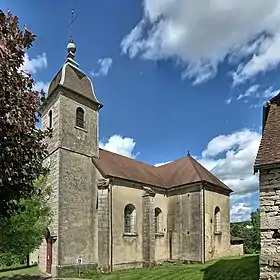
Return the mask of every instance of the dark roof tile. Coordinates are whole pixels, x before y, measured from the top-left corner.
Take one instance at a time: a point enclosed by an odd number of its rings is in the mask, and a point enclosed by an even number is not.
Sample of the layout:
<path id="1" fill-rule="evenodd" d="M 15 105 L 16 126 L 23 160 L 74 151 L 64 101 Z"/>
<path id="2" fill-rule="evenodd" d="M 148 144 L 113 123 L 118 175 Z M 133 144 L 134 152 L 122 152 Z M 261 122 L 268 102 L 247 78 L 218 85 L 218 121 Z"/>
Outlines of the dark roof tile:
<path id="1" fill-rule="evenodd" d="M 278 95 L 272 99 L 270 105 L 268 105 L 267 112 L 263 112 L 268 116 L 265 116 L 265 122 L 263 125 L 263 132 L 261 141 L 255 162 L 255 167 L 267 165 L 271 164 L 280 163 L 280 108 L 279 99 L 280 95 Z"/>
<path id="2" fill-rule="evenodd" d="M 117 154 L 101 149 L 100 150 L 100 155 L 99 159 L 93 158 L 93 162 L 104 176 L 107 176 L 120 178 L 149 185 L 166 188 L 171 188 L 201 182 L 207 182 L 231 192 L 232 190 L 229 188 L 210 172 L 189 155 L 164 165 L 157 167 Z"/>

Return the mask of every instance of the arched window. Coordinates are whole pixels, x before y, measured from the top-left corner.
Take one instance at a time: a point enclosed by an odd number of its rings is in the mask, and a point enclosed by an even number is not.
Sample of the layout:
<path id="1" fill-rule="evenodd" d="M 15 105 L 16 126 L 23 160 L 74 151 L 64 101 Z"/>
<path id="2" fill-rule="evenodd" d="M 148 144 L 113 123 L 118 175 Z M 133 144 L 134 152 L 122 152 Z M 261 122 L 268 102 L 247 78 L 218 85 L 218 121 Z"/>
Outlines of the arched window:
<path id="1" fill-rule="evenodd" d="M 136 232 L 136 211 L 135 207 L 131 204 L 127 204 L 124 210 L 124 233 L 132 233 Z"/>
<path id="2" fill-rule="evenodd" d="M 78 107 L 76 110 L 76 126 L 82 128 L 84 128 L 84 110 L 82 108 Z"/>
<path id="3" fill-rule="evenodd" d="M 216 207 L 215 209 L 214 216 L 215 214 L 214 221 L 214 233 L 218 234 L 221 233 L 221 212 L 219 207 Z"/>
<path id="4" fill-rule="evenodd" d="M 162 232 L 162 212 L 160 208 L 156 207 L 155 210 L 155 233 L 159 233 Z"/>
<path id="5" fill-rule="evenodd" d="M 48 127 L 51 128 L 52 128 L 53 117 L 52 114 L 52 110 L 50 110 L 48 114 Z"/>

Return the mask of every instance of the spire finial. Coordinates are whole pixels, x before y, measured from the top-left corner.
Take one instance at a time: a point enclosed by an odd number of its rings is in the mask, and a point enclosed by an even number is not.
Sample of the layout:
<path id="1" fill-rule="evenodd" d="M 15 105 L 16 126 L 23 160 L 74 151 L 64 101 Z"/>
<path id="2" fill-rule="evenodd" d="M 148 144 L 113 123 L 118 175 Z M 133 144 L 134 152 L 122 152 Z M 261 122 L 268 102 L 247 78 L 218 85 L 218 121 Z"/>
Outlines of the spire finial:
<path id="1" fill-rule="evenodd" d="M 70 29 L 70 41 L 67 46 L 67 49 L 68 53 L 67 57 L 70 58 L 74 59 L 76 50 L 76 47 L 74 43 L 72 31 L 72 27 L 75 20 L 76 19 L 75 14 L 73 9 L 72 8 L 71 15 L 71 20 L 68 25 L 68 26 Z"/>

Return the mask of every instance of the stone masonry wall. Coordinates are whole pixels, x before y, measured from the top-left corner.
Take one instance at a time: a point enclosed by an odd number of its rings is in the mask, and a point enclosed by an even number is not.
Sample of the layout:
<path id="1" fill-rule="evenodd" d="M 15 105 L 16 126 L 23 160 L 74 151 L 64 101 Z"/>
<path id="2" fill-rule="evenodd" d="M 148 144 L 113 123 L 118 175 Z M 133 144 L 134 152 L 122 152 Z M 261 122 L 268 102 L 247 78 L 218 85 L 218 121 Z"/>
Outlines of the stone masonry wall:
<path id="1" fill-rule="evenodd" d="M 108 267 L 110 262 L 109 263 L 110 243 L 110 235 L 109 212 L 109 180 L 104 179 L 100 179 L 98 183 L 98 261 L 99 265 L 106 266 Z"/>
<path id="2" fill-rule="evenodd" d="M 260 170 L 260 219 L 261 241 L 260 266 L 260 280 L 274 280 L 279 279 L 280 271 L 280 232 L 279 234 L 280 225 L 280 169 L 273 169 L 269 170 Z"/>
<path id="3" fill-rule="evenodd" d="M 147 188 L 144 193 L 143 196 L 142 203 L 143 201 L 143 222 L 142 220 L 143 226 L 143 265 L 146 266 L 153 266 L 155 261 L 155 228 L 154 224 L 155 218 L 154 201 L 155 193 L 151 190 Z"/>
<path id="4" fill-rule="evenodd" d="M 201 206 L 201 194 L 200 187 L 198 186 L 193 190 L 188 190 L 187 193 L 185 189 L 183 192 L 169 197 L 168 216 L 168 230 L 172 229 L 171 238 L 172 240 L 170 256 L 172 256 L 172 259 L 179 259 L 196 262 L 201 262 L 203 258 L 202 245 L 202 225 L 201 221 L 202 217 Z"/>

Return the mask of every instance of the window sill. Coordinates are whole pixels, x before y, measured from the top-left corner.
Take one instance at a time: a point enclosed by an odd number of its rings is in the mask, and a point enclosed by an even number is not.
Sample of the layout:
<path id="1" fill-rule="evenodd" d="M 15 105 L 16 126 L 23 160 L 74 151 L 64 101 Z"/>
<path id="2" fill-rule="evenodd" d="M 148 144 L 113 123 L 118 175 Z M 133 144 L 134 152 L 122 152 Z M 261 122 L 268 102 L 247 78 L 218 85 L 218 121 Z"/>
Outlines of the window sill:
<path id="1" fill-rule="evenodd" d="M 135 237 L 139 235 L 135 232 L 130 232 L 132 233 L 127 232 L 122 234 L 124 235 L 122 236 L 127 237 Z"/>
<path id="2" fill-rule="evenodd" d="M 222 235 L 222 232 L 214 232 L 214 235 Z"/>
<path id="3" fill-rule="evenodd" d="M 75 128 L 82 131 L 87 133 L 88 131 L 86 129 L 76 126 L 75 127 Z"/>
<path id="4" fill-rule="evenodd" d="M 162 232 L 157 232 L 159 233 L 155 233 L 155 237 L 164 237 L 164 233 Z"/>

